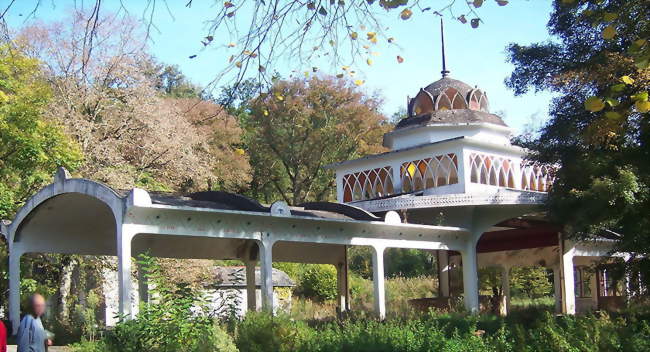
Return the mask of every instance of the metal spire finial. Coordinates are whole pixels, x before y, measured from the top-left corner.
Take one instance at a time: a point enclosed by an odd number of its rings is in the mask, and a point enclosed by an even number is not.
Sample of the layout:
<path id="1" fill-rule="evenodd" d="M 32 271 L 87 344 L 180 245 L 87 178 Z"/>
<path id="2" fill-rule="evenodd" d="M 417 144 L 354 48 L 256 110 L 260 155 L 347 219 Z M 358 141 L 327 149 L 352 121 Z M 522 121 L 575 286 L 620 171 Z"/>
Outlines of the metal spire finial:
<path id="1" fill-rule="evenodd" d="M 447 70 L 446 63 L 445 50 L 444 31 L 444 27 L 443 20 L 441 17 L 440 21 L 441 31 L 441 35 L 442 55 L 442 69 L 441 73 L 443 78 L 448 76 L 450 72 L 450 71 Z"/>

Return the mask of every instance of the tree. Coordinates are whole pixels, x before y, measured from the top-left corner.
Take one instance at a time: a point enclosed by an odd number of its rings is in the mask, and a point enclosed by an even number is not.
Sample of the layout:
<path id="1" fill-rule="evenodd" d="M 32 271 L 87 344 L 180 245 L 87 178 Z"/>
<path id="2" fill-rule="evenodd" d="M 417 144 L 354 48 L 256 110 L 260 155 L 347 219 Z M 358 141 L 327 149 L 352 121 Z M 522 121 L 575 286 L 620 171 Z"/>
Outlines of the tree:
<path id="1" fill-rule="evenodd" d="M 255 98 L 251 104 L 251 116 L 245 128 L 247 132 L 246 142 L 253 170 L 252 192 L 268 201 L 279 197 L 293 206 L 308 201 L 318 201 L 331 199 L 335 181 L 332 173 L 322 168 L 328 164 L 350 159 L 361 155 L 382 151 L 381 143 L 382 137 L 389 127 L 379 110 L 380 100 L 366 95 L 347 82 L 331 78 L 313 78 L 306 80 L 295 79 L 287 81 L 277 81 L 270 91 Z"/>
<path id="2" fill-rule="evenodd" d="M 0 220 L 11 218 L 24 201 L 43 185 L 50 182 L 57 167 L 62 166 L 75 170 L 80 164 L 82 157 L 78 146 L 64 134 L 60 126 L 46 116 L 46 110 L 51 98 L 51 90 L 41 70 L 38 60 L 22 55 L 13 42 L 0 44 Z M 6 298 L 7 286 L 7 249 L 4 241 L 0 241 L 0 293 Z M 36 282 L 25 275 L 22 283 L 35 287 Z M 1 306 L 7 304 L 4 299 Z"/>
<path id="3" fill-rule="evenodd" d="M 24 43 L 28 43 L 27 52 L 43 61 L 54 92 L 48 111 L 82 147 L 86 159 L 79 171 L 83 176 L 105 182 L 116 188 L 130 188 L 137 185 L 153 190 L 184 191 L 213 188 L 236 190 L 244 188 L 248 181 L 248 166 L 246 157 L 238 146 L 241 131 L 233 117 L 224 112 L 220 106 L 195 96 L 196 89 L 175 68 L 157 69 L 158 64 L 147 52 L 143 42 L 133 38 L 143 38 L 142 29 L 137 21 L 112 15 L 101 17 L 94 31 L 95 41 L 90 54 L 84 45 L 87 15 L 76 11 L 68 21 L 34 25 L 25 29 L 18 35 Z"/>
<path id="4" fill-rule="evenodd" d="M 647 161 L 650 156 L 650 115 L 647 108 L 647 92 L 650 85 L 650 72 L 648 68 L 650 27 L 647 17 L 648 0 L 628 0 L 580 1 L 564 0 L 555 2 L 548 28 L 557 40 L 523 46 L 513 44 L 508 49 L 515 69 L 505 83 L 519 95 L 531 89 L 552 91 L 557 94 L 550 111 L 550 120 L 542 129 L 538 138 L 521 142 L 533 150 L 537 160 L 558 164 L 557 177 L 549 196 L 548 207 L 552 219 L 564 225 L 565 235 L 583 239 L 601 235 L 616 239 L 616 249 L 646 257 L 650 252 L 650 219 L 647 215 L 650 210 L 650 165 Z"/>
<path id="5" fill-rule="evenodd" d="M 57 166 L 64 166 L 72 170 L 77 168 L 81 160 L 79 148 L 72 140 L 64 135 L 59 125 L 52 120 L 46 117 L 46 110 L 51 98 L 51 91 L 40 68 L 40 63 L 36 60 L 23 55 L 10 43 L 0 44 L 0 219 L 5 219 L 13 215 L 14 211 L 30 196 L 44 184 L 50 182 Z"/>
<path id="6" fill-rule="evenodd" d="M 361 62 L 370 64 L 373 56 L 382 45 L 397 46 L 395 38 L 391 37 L 386 12 L 399 20 L 408 21 L 415 17 L 434 16 L 446 16 L 477 29 L 481 22 L 478 9 L 484 5 L 485 0 L 460 1 L 381 0 L 351 1 L 339 0 L 321 1 L 241 0 L 237 1 L 224 1 L 222 5 L 213 6 L 202 20 L 210 24 L 204 37 L 199 39 L 204 48 L 215 48 L 232 52 L 225 69 L 216 74 L 215 82 L 226 75 L 233 74 L 235 84 L 242 82 L 245 78 L 255 77 L 261 82 L 270 83 L 272 77 L 269 73 L 274 65 L 290 56 L 295 67 L 324 58 L 334 66 L 350 65 Z M 77 6 L 88 14 L 84 20 L 86 32 L 80 45 L 89 49 L 101 41 L 96 39 L 95 33 L 106 5 L 100 0 L 85 2 L 70 2 L 69 6 Z M 143 11 L 135 5 L 120 2 L 120 12 L 129 17 L 130 11 L 141 13 L 147 32 L 156 27 L 155 19 L 164 6 L 158 6 L 157 0 L 146 0 Z M 13 14 L 13 1 L 0 10 L 0 19 Z M 41 10 L 42 0 L 33 0 L 33 14 Z M 493 4 L 504 6 L 508 4 L 508 0 L 494 0 Z M 188 8 L 202 1 L 190 0 L 185 3 Z M 396 62 L 400 63 L 404 60 L 397 55 Z M 195 58 L 200 52 L 189 57 Z"/>

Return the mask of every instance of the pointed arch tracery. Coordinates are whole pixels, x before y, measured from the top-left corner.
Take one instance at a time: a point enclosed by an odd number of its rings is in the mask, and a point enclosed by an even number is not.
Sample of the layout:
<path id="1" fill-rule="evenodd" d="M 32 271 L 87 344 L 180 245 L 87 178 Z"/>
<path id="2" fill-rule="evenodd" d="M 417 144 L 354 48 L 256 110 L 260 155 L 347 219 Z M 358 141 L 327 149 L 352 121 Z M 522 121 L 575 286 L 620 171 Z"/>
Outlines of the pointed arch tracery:
<path id="1" fill-rule="evenodd" d="M 400 173 L 402 181 L 402 189 L 403 193 L 408 193 L 458 183 L 458 162 L 456 154 L 451 153 L 403 163 L 401 167 Z"/>
<path id="2" fill-rule="evenodd" d="M 378 198 L 394 194 L 394 190 L 392 178 L 392 167 L 387 166 L 379 168 L 343 175 L 343 201 L 346 202 Z"/>
<path id="3" fill-rule="evenodd" d="M 503 187 L 515 188 L 514 177 L 514 171 L 512 167 L 513 163 L 510 159 L 489 155 L 476 153 L 472 153 L 470 156 L 470 182 L 475 183 Z"/>

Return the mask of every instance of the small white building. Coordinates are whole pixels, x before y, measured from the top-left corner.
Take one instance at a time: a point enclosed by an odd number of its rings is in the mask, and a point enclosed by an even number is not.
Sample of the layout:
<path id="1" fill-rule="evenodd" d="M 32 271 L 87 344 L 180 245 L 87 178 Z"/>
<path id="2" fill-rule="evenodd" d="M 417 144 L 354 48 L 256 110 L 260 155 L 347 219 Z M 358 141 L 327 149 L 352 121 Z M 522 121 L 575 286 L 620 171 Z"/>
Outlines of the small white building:
<path id="1" fill-rule="evenodd" d="M 209 307 L 212 313 L 218 316 L 229 316 L 233 314 L 238 317 L 243 317 L 246 311 L 248 311 L 247 292 L 246 269 L 244 266 L 220 266 L 212 268 L 214 281 L 204 283 L 204 293 L 208 301 Z M 291 308 L 292 294 L 291 289 L 296 285 L 286 273 L 273 267 L 272 272 L 272 277 L 274 290 L 273 301 L 274 312 L 282 311 L 289 312 Z M 255 267 L 255 295 L 257 301 L 261 301 L 261 276 L 260 267 Z"/>

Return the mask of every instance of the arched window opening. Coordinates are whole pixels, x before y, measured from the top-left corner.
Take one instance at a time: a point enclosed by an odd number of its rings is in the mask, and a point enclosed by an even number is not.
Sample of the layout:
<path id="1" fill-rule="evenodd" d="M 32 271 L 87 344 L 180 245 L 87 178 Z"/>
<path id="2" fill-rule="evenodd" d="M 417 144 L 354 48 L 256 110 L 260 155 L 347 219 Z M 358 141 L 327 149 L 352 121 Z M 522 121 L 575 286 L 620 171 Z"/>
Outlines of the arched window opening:
<path id="1" fill-rule="evenodd" d="M 363 196 L 363 193 L 362 188 L 358 180 L 354 183 L 353 193 L 352 196 L 352 201 L 361 200 Z"/>
<path id="2" fill-rule="evenodd" d="M 508 186 L 506 187 L 512 188 L 516 188 L 515 186 L 515 182 L 513 172 L 512 174 L 511 169 L 508 173 Z"/>
<path id="3" fill-rule="evenodd" d="M 487 112 L 489 111 L 489 106 L 487 96 L 485 93 L 483 93 L 479 100 L 480 110 Z"/>
<path id="4" fill-rule="evenodd" d="M 479 89 L 475 89 L 470 92 L 469 103 L 469 108 L 473 110 L 480 110 L 481 108 L 481 99 L 483 95 L 483 94 Z"/>
<path id="5" fill-rule="evenodd" d="M 445 93 L 441 93 L 437 99 L 437 100 L 435 108 L 437 110 L 448 110 L 452 109 L 452 104 L 450 99 Z"/>
<path id="6" fill-rule="evenodd" d="M 420 91 L 414 99 L 412 110 L 412 115 L 415 116 L 423 114 L 430 113 L 434 111 L 434 107 L 433 100 L 430 95 L 423 91 Z"/>

